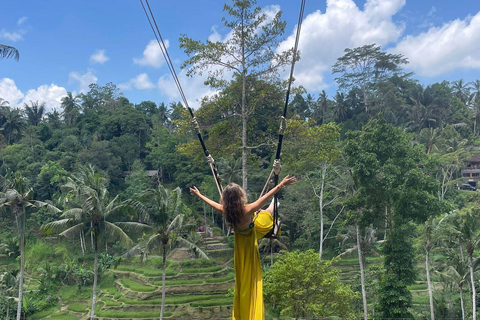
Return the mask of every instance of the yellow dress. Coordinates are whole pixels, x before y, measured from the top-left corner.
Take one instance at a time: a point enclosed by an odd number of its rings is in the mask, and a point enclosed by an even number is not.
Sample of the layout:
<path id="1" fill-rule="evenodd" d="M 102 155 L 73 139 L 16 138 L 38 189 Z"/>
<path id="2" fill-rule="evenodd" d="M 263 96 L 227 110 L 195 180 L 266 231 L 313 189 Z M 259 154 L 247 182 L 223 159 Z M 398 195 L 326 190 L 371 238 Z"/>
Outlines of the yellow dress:
<path id="1" fill-rule="evenodd" d="M 266 211 L 261 211 L 254 220 L 253 226 L 244 230 L 236 230 L 234 236 L 234 254 L 235 276 L 235 286 L 233 310 L 233 320 L 264 320 L 264 310 L 263 293 L 262 272 L 257 240 L 265 236 L 271 229 L 273 225 L 273 219 L 270 213 Z"/>

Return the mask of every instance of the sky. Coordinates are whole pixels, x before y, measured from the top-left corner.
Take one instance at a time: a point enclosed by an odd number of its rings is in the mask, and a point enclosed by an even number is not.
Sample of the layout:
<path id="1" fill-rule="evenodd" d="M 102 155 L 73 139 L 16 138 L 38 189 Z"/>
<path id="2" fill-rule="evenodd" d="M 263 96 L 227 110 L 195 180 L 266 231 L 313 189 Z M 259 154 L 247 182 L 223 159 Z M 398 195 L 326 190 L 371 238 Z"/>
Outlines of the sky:
<path id="1" fill-rule="evenodd" d="M 144 100 L 169 103 L 181 100 L 138 0 L 69 1 L 49 0 L 42 1 L 34 0 L 11 1 L 0 0 L 0 44 L 15 46 L 20 51 L 20 60 L 6 59 L 0 60 L 0 98 L 7 100 L 14 107 L 21 107 L 31 101 L 46 102 L 47 110 L 60 109 L 61 98 L 69 92 L 76 94 L 87 92 L 89 83 L 96 83 L 102 86 L 109 82 L 115 83 L 131 102 L 138 103 Z M 400 53 L 410 61 L 405 70 L 415 72 L 414 77 L 425 85 L 445 80 L 452 81 L 462 79 L 467 82 L 480 79 L 480 1 L 476 0 L 306 0 L 306 4 L 299 45 L 301 59 L 295 66 L 295 86 L 301 85 L 316 96 L 323 89 L 332 97 L 338 88 L 330 71 L 337 58 L 343 55 L 344 49 L 376 43 L 389 53 Z M 222 25 L 223 3 L 232 1 L 192 0 L 149 0 L 152 9 L 185 93 L 191 106 L 197 109 L 201 98 L 215 92 L 204 85 L 205 76 L 187 77 L 180 66 L 187 57 L 179 47 L 179 37 L 183 34 L 203 42 L 209 39 L 222 40 L 228 38 L 228 30 Z M 284 38 L 277 50 L 281 51 L 293 47 L 301 0 L 258 0 L 257 4 L 268 16 L 281 10 L 283 19 L 287 22 Z"/>

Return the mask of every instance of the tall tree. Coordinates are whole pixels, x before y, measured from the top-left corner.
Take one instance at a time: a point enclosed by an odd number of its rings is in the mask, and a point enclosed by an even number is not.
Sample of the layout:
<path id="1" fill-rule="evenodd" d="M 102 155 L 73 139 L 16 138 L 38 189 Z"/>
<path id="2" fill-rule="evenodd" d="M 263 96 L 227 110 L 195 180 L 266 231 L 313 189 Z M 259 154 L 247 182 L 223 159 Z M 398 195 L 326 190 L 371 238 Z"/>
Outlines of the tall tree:
<path id="1" fill-rule="evenodd" d="M 287 143 L 285 147 L 288 153 L 285 157 L 286 162 L 294 167 L 306 169 L 309 171 L 308 175 L 313 179 L 312 186 L 314 194 L 318 199 L 320 226 L 319 258 L 322 258 L 324 238 L 324 221 L 325 207 L 332 204 L 338 197 L 338 192 L 334 192 L 336 188 L 327 185 L 327 174 L 336 160 L 338 159 L 341 153 L 338 143 L 340 135 L 340 127 L 336 124 L 330 123 L 320 126 L 312 126 L 312 121 L 308 122 L 295 120 L 288 121 L 288 133 L 291 138 L 291 142 Z M 327 200 L 326 194 L 330 192 L 330 196 Z"/>
<path id="2" fill-rule="evenodd" d="M 387 238 L 383 248 L 385 273 L 380 284 L 380 302 L 379 311 L 384 318 L 412 318 L 408 309 L 411 303 L 411 295 L 407 288 L 415 279 L 413 260 L 414 254 L 412 244 L 408 235 L 411 234 L 410 221 L 423 222 L 430 216 L 441 212 L 444 208 L 436 195 L 438 184 L 436 180 L 432 177 L 435 170 L 429 163 L 426 155 L 420 148 L 411 146 L 411 137 L 403 133 L 401 129 L 386 123 L 384 119 L 370 121 L 361 132 L 352 132 L 348 134 L 346 150 L 348 164 L 352 167 L 353 179 L 358 183 L 358 201 L 363 216 L 360 220 L 367 221 L 385 221 L 385 212 L 387 216 Z"/>
<path id="3" fill-rule="evenodd" d="M 258 7 L 255 7 L 257 0 L 232 0 L 232 5 L 224 4 L 224 10 L 229 15 L 222 19 L 225 27 L 231 30 L 231 37 L 223 41 L 208 41 L 204 43 L 192 39 L 184 35 L 180 38 L 180 46 L 190 58 L 183 63 L 182 68 L 190 67 L 186 75 L 201 74 L 207 70 L 209 75 L 207 83 L 212 86 L 217 88 L 226 86 L 226 81 L 220 78 L 225 71 L 232 72 L 235 77 L 239 77 L 242 84 L 240 105 L 241 109 L 242 133 L 242 172 L 243 188 L 247 189 L 248 180 L 247 157 L 249 148 L 247 142 L 247 122 L 250 112 L 247 108 L 247 101 L 246 96 L 247 92 L 246 81 L 248 76 L 256 78 L 274 78 L 277 74 L 278 70 L 287 64 L 293 53 L 293 49 L 277 54 L 276 49 L 280 41 L 286 25 L 281 19 L 282 12 L 278 11 L 272 19 Z"/>
<path id="4" fill-rule="evenodd" d="M 39 101 L 34 102 L 30 100 L 30 106 L 26 103 L 24 103 L 25 113 L 30 124 L 34 126 L 38 126 L 38 125 L 42 120 L 45 110 L 46 104 L 45 102 L 41 103 L 39 103 Z"/>
<path id="5" fill-rule="evenodd" d="M 371 44 L 352 49 L 348 48 L 344 50 L 345 54 L 336 61 L 332 68 L 332 74 L 340 73 L 341 75 L 335 79 L 339 85 L 340 89 L 347 91 L 356 88 L 360 89 L 363 95 L 363 101 L 365 110 L 368 114 L 370 102 L 368 97 L 373 91 L 376 83 L 384 81 L 393 76 L 409 76 L 404 73 L 401 66 L 407 64 L 409 61 L 400 54 L 390 54 L 382 51 L 380 47 L 375 44 Z"/>
<path id="6" fill-rule="evenodd" d="M 465 249 L 468 255 L 468 264 L 470 275 L 472 310 L 472 319 L 477 320 L 477 299 L 475 281 L 474 277 L 475 269 L 474 257 L 473 256 L 475 249 L 479 247 L 480 243 L 480 220 L 478 216 L 480 211 L 480 208 L 475 207 L 462 214 L 456 213 L 452 214 L 447 217 L 448 221 L 446 224 L 446 231 L 456 239 L 461 247 Z"/>
<path id="7" fill-rule="evenodd" d="M 72 178 L 68 178 L 68 180 L 64 187 L 67 192 L 72 195 L 77 206 L 67 210 L 62 215 L 60 220 L 48 223 L 42 227 L 42 231 L 47 234 L 59 232 L 59 235 L 70 239 L 80 239 L 84 233 L 90 233 L 92 239 L 94 254 L 94 279 L 93 286 L 92 305 L 90 319 L 95 320 L 95 309 L 97 297 L 99 239 L 103 236 L 105 240 L 112 239 L 118 240 L 123 247 L 129 248 L 133 243 L 129 236 L 120 228 L 107 220 L 122 206 L 118 202 L 118 196 L 111 200 L 109 199 L 108 192 L 106 188 L 106 181 L 102 176 L 95 172 L 94 166 L 88 165 L 81 169 L 79 173 Z"/>
<path id="8" fill-rule="evenodd" d="M 0 44 L 0 59 L 8 58 L 12 58 L 18 61 L 19 59 L 19 51 L 15 48 L 11 46 Z"/>
<path id="9" fill-rule="evenodd" d="M 322 116 L 322 124 L 325 124 L 326 122 L 326 114 L 328 99 L 328 97 L 325 91 L 323 89 L 322 91 L 319 95 L 318 100 L 318 102 L 321 108 Z"/>
<path id="10" fill-rule="evenodd" d="M 474 115 L 474 124 L 473 131 L 474 137 L 476 134 L 476 129 L 478 116 L 480 115 L 480 80 L 476 80 L 473 82 L 469 82 L 471 92 L 469 98 L 468 97 L 469 106 L 472 110 Z"/>
<path id="11" fill-rule="evenodd" d="M 19 171 L 12 176 L 14 177 L 0 178 L 4 192 L 0 192 L 0 204 L 3 208 L 8 207 L 16 222 L 19 239 L 20 257 L 20 265 L 19 282 L 18 286 L 19 290 L 18 297 L 17 316 L 17 320 L 21 320 L 24 276 L 25 256 L 24 252 L 25 242 L 25 230 L 26 214 L 28 210 L 33 209 L 45 208 L 47 210 L 54 213 L 60 212 L 60 210 L 53 206 L 44 202 L 38 201 L 33 199 L 33 190 L 28 187 L 28 180 L 21 175 Z"/>

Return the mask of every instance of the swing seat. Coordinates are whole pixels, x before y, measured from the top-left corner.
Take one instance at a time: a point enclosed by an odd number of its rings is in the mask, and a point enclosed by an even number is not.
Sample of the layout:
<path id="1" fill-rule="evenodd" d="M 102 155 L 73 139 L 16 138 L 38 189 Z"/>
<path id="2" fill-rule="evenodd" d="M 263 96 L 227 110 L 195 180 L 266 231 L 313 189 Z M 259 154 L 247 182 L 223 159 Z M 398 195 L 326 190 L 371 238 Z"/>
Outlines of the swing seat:
<path id="1" fill-rule="evenodd" d="M 263 238 L 272 239 L 277 239 L 281 234 L 281 221 L 277 221 L 276 224 L 273 225 L 272 228 Z"/>

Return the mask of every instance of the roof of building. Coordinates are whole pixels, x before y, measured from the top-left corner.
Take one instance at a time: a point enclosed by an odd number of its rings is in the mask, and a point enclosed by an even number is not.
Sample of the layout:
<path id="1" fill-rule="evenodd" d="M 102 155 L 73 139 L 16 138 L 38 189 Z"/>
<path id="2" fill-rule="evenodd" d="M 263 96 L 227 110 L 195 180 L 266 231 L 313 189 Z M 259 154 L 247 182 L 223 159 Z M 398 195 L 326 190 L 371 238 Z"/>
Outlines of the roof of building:
<path id="1" fill-rule="evenodd" d="M 474 155 L 469 159 L 464 160 L 464 162 L 480 162 L 480 155 Z"/>

